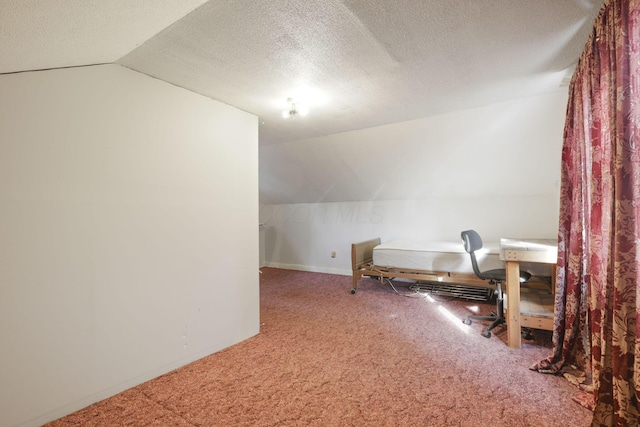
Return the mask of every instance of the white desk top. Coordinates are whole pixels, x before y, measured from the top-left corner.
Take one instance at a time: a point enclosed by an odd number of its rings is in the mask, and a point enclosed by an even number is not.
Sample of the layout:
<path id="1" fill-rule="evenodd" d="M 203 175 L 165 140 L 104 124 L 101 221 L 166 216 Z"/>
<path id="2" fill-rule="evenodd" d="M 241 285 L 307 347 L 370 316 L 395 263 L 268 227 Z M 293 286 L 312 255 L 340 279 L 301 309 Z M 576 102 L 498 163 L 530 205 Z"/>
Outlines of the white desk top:
<path id="1" fill-rule="evenodd" d="M 555 264 L 557 261 L 557 240 L 551 239 L 518 239 L 502 238 L 500 242 L 500 259 L 504 261 L 521 261 L 545 263 Z"/>

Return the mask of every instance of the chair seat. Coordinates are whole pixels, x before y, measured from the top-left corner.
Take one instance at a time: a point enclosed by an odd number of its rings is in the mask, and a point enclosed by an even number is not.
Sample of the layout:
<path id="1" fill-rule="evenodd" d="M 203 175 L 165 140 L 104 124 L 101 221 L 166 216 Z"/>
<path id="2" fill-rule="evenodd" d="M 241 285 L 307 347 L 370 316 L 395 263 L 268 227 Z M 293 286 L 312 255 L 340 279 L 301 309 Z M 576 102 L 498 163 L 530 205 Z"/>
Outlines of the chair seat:
<path id="1" fill-rule="evenodd" d="M 474 273 L 481 279 L 493 282 L 496 286 L 495 295 L 496 293 L 496 310 L 495 315 L 485 316 L 468 315 L 464 321 L 465 324 L 470 325 L 473 319 L 478 320 L 491 320 L 492 322 L 485 330 L 482 335 L 488 339 L 491 335 L 491 330 L 497 326 L 506 323 L 504 315 L 504 296 L 501 283 L 506 281 L 506 269 L 494 269 L 480 272 L 475 254 L 476 251 L 482 248 L 482 239 L 476 231 L 472 230 L 461 231 L 461 236 L 465 251 L 470 254 L 471 261 Z M 521 271 L 519 280 L 521 284 L 527 281 L 531 278 L 531 274 L 527 272 Z"/>

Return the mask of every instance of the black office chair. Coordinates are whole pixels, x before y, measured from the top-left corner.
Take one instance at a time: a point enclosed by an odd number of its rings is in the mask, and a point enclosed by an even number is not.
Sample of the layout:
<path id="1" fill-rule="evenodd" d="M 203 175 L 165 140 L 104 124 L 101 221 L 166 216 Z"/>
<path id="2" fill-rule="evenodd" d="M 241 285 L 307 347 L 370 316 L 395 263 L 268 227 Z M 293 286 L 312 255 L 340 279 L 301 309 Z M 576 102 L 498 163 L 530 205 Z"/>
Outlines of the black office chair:
<path id="1" fill-rule="evenodd" d="M 488 321 L 492 322 L 481 334 L 487 338 L 491 337 L 491 330 L 500 325 L 506 323 L 504 315 L 504 301 L 502 288 L 502 284 L 506 279 L 506 269 L 494 269 L 480 272 L 475 254 L 475 252 L 483 247 L 482 239 L 475 230 L 467 230 L 460 233 L 462 238 L 465 251 L 469 253 L 473 269 L 477 277 L 483 280 L 487 280 L 496 287 L 494 293 L 496 296 L 496 312 L 488 316 L 473 315 L 469 315 L 462 321 L 469 326 L 473 320 Z M 530 279 L 531 273 L 520 271 L 520 283 L 524 283 Z"/>

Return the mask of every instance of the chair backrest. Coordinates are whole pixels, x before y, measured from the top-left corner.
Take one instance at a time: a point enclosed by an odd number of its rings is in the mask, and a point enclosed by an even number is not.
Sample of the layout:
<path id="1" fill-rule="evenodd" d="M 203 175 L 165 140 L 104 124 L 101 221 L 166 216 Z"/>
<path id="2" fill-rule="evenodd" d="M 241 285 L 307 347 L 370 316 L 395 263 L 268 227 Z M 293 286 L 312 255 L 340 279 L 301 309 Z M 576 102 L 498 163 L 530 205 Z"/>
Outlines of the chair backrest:
<path id="1" fill-rule="evenodd" d="M 500 282 L 506 280 L 506 270 L 502 269 L 494 269 L 482 272 L 480 271 L 476 257 L 475 252 L 483 247 L 482 239 L 476 231 L 472 230 L 467 230 L 460 233 L 465 250 L 470 254 L 471 261 L 474 272 L 479 279 Z M 520 271 L 520 275 L 519 282 L 523 283 L 529 280 L 531 274 L 525 271 Z"/>
<path id="2" fill-rule="evenodd" d="M 479 278 L 483 279 L 487 279 L 482 273 L 479 269 L 476 257 L 474 252 L 482 248 L 483 244 L 480 235 L 476 231 L 472 230 L 461 231 L 461 236 L 463 243 L 465 251 L 470 254 L 471 261 L 474 272 Z"/>

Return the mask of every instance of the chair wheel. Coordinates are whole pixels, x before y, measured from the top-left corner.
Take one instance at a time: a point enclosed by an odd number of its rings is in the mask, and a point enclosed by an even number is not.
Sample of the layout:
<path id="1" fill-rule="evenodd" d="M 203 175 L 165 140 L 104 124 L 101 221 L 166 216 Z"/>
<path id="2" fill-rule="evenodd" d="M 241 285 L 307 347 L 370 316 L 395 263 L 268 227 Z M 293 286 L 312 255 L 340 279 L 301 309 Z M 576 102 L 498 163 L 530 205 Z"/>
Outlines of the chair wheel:
<path id="1" fill-rule="evenodd" d="M 357 293 L 356 292 L 356 289 L 351 289 L 350 293 L 353 294 Z"/>
<path id="2" fill-rule="evenodd" d="M 491 336 L 491 332 L 489 331 L 485 331 L 481 333 L 482 336 L 486 338 L 490 338 Z"/>
<path id="3" fill-rule="evenodd" d="M 467 325 L 471 325 L 472 323 L 472 321 L 470 319 L 466 318 L 464 320 L 463 318 L 463 323 Z"/>
<path id="4" fill-rule="evenodd" d="M 533 338 L 533 336 L 531 332 L 524 332 L 522 335 L 522 337 L 526 340 L 532 340 Z"/>

